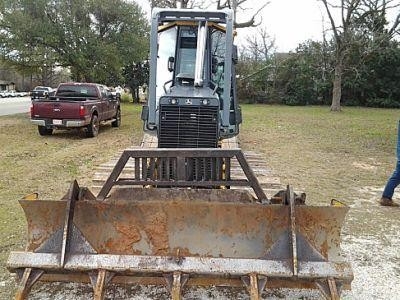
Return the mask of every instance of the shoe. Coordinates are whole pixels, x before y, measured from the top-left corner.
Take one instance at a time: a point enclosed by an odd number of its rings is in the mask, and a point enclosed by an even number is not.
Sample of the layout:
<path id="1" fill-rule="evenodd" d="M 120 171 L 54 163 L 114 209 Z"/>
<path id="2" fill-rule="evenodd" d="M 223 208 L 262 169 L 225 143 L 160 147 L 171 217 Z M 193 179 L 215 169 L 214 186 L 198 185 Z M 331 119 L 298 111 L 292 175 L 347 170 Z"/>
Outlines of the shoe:
<path id="1" fill-rule="evenodd" d="M 392 200 L 392 199 L 384 197 L 382 197 L 379 202 L 381 206 L 386 206 L 397 207 L 400 205 L 396 203 Z"/>

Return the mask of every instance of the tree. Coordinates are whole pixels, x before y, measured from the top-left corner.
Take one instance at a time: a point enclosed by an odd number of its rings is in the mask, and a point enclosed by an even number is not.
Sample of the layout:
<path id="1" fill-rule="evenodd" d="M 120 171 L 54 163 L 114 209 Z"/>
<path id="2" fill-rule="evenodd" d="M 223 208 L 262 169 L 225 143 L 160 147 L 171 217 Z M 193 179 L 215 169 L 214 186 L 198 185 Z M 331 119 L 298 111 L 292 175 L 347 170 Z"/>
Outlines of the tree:
<path id="1" fill-rule="evenodd" d="M 389 40 L 399 34 L 400 14 L 399 9 L 400 5 L 400 1 L 390 0 L 363 0 L 363 5 L 357 13 L 357 18 L 358 24 L 363 29 L 363 33 L 369 35 L 372 41 L 378 43 L 383 40 Z M 388 23 L 387 16 L 387 11 L 396 9 L 398 11 L 390 28 L 387 28 Z"/>
<path id="2" fill-rule="evenodd" d="M 372 46 L 375 42 L 363 40 L 363 43 L 353 43 L 349 49 L 345 62 L 346 67 L 344 71 L 342 88 L 343 90 L 343 103 L 346 105 L 356 105 L 380 107 L 399 107 L 400 103 L 400 88 L 398 84 L 400 80 L 400 46 L 396 40 L 386 42 L 379 45 Z"/>
<path id="3" fill-rule="evenodd" d="M 309 40 L 303 43 L 298 46 L 295 53 L 291 53 L 280 65 L 277 74 L 276 85 L 278 89 L 283 89 L 282 103 L 292 105 L 302 105 L 315 104 L 320 105 L 328 103 L 331 89 L 331 79 L 328 75 L 331 68 L 331 61 L 326 55 L 327 52 L 332 52 L 329 46 L 324 42 L 317 42 Z"/>
<path id="4" fill-rule="evenodd" d="M 259 27 L 255 33 L 247 36 L 245 40 L 246 40 L 245 44 L 243 47 L 244 53 L 242 54 L 250 57 L 256 61 L 266 61 L 275 50 L 275 39 L 270 36 L 267 31 L 266 27 Z"/>
<path id="5" fill-rule="evenodd" d="M 145 59 L 145 61 L 137 63 L 132 63 L 124 67 L 123 71 L 123 75 L 125 79 L 126 84 L 130 89 L 132 93 L 133 97 L 133 102 L 137 101 L 139 104 L 139 88 L 145 84 L 148 84 L 149 78 L 149 61 Z"/>
<path id="6" fill-rule="evenodd" d="M 397 29 L 400 21 L 400 14 L 398 14 L 390 30 L 384 29 L 387 24 L 386 15 L 387 10 L 398 6 L 394 0 L 341 0 L 340 5 L 335 5 L 325 0 L 321 0 L 326 10 L 331 26 L 333 33 L 333 38 L 335 45 L 335 62 L 331 110 L 334 111 L 341 111 L 342 82 L 342 78 L 344 71 L 344 60 L 349 51 L 353 41 L 358 38 L 357 31 L 361 28 L 366 29 L 370 28 L 375 33 L 379 32 L 384 33 L 390 38 L 399 33 Z M 333 13 L 335 9 L 340 9 L 340 25 L 335 21 Z"/>
<path id="7" fill-rule="evenodd" d="M 239 96 L 246 96 L 252 103 L 255 99 L 256 102 L 258 98 L 267 98 L 266 94 L 268 93 L 268 83 L 271 79 L 269 75 L 271 70 L 271 57 L 275 49 L 275 40 L 269 36 L 265 27 L 256 29 L 258 30 L 254 34 L 249 35 L 245 38 L 246 42 L 240 49 L 239 62 L 237 66 L 237 74 L 239 75 L 238 86 L 238 92 Z"/>
<path id="8" fill-rule="evenodd" d="M 326 0 L 321 0 L 325 7 L 331 24 L 331 28 L 333 32 L 333 38 L 335 42 L 335 61 L 333 85 L 331 111 L 341 111 L 342 82 L 343 68 L 343 62 L 350 39 L 352 35 L 352 22 L 355 16 L 355 13 L 361 4 L 361 0 L 341 0 L 341 6 L 339 7 L 341 11 L 341 25 L 337 26 L 333 17 L 332 9 L 336 7 Z"/>
<path id="9" fill-rule="evenodd" d="M 34 1 L 18 0 L 4 0 L 2 3 L 0 21 L 0 49 L 5 59 L 17 65 L 33 69 L 48 66 L 53 69 L 57 66 L 70 69 L 74 81 L 93 81 L 108 84 L 116 84 L 122 80 L 122 67 L 132 61 L 139 61 L 145 58 L 148 52 L 148 40 L 149 26 L 144 14 L 136 3 L 129 3 L 122 0 L 86 0 L 82 1 L 72 0 L 38 0 Z"/>

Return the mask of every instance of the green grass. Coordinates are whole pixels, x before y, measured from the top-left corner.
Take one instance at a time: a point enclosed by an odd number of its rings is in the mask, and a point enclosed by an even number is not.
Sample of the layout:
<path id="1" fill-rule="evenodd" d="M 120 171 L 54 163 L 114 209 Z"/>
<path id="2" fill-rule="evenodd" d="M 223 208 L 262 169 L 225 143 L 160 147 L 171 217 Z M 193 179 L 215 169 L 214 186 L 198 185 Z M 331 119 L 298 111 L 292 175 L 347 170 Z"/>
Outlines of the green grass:
<path id="1" fill-rule="evenodd" d="M 280 177 L 282 184 L 292 184 L 295 190 L 304 190 L 307 194 L 309 203 L 318 203 L 327 204 L 332 197 L 350 203 L 360 196 L 359 188 L 367 186 L 382 187 L 393 169 L 395 161 L 395 147 L 400 110 L 390 109 L 344 108 L 341 113 L 331 113 L 328 107 L 298 107 L 255 105 L 242 105 L 243 121 L 240 137 L 241 147 L 245 150 L 252 150 L 262 155 L 275 175 Z M 140 119 L 141 106 L 128 103 L 122 106 L 122 125 L 119 129 L 108 126 L 101 127 L 99 137 L 88 139 L 78 132 L 57 131 L 55 135 L 48 137 L 40 137 L 36 127 L 30 124 L 28 114 L 0 117 L 0 282 L 6 281 L 6 286 L 0 286 L 0 299 L 7 299 L 11 297 L 14 282 L 4 267 L 9 251 L 24 248 L 26 223 L 22 210 L 18 204 L 18 200 L 28 193 L 39 192 L 41 199 L 58 199 L 63 196 L 72 180 L 76 178 L 81 185 L 89 187 L 95 166 L 107 161 L 118 151 L 133 145 L 138 145 L 142 136 L 142 123 Z"/>
<path id="2" fill-rule="evenodd" d="M 121 94 L 121 102 L 126 102 L 124 103 L 132 102 L 133 100 L 132 94 L 130 93 L 125 93 L 125 92 Z"/>
<path id="3" fill-rule="evenodd" d="M 328 107 L 297 107 L 245 105 L 243 109 L 244 123 L 242 127 L 240 138 L 242 148 L 255 150 L 262 153 L 275 174 L 279 176 L 283 184 L 290 183 L 296 188 L 304 190 L 315 202 L 319 199 L 334 198 L 347 199 L 356 195 L 360 186 L 383 186 L 395 163 L 395 148 L 399 110 L 391 109 L 345 108 L 339 113 L 330 112 Z"/>
<path id="4" fill-rule="evenodd" d="M 32 192 L 38 192 L 41 199 L 60 199 L 66 192 L 72 180 L 77 179 L 81 186 L 90 186 L 94 171 L 94 167 L 109 160 L 117 151 L 139 143 L 142 137 L 142 126 L 140 118 L 141 106 L 130 104 L 122 105 L 122 124 L 120 128 L 114 128 L 109 125 L 102 126 L 98 137 L 87 139 L 82 132 L 74 131 L 58 131 L 52 136 L 42 137 L 38 134 L 37 127 L 30 124 L 29 116 L 25 114 L 0 117 L 0 228 L 0 282 L 10 279 L 9 273 L 5 270 L 5 262 L 10 251 L 24 248 L 25 241 L 26 223 L 23 212 L 18 203 L 19 199 Z M 0 299 L 11 299 L 9 283 L 4 287 L 0 285 Z"/>

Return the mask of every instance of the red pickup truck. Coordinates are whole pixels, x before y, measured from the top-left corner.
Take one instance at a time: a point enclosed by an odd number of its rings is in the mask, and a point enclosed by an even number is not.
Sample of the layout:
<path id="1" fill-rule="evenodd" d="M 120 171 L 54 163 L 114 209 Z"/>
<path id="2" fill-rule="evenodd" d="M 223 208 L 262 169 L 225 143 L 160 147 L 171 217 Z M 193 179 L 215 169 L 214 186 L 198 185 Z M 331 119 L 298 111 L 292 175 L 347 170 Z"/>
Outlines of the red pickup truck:
<path id="1" fill-rule="evenodd" d="M 93 137 L 97 136 L 100 124 L 109 121 L 113 127 L 119 127 L 121 122 L 121 112 L 119 99 L 112 95 L 110 90 L 106 86 L 94 83 L 76 83 L 61 83 L 58 87 L 54 96 L 37 101 L 32 101 L 31 110 L 31 122 L 38 126 L 39 135 L 51 135 L 54 129 L 84 128 L 88 137 Z"/>

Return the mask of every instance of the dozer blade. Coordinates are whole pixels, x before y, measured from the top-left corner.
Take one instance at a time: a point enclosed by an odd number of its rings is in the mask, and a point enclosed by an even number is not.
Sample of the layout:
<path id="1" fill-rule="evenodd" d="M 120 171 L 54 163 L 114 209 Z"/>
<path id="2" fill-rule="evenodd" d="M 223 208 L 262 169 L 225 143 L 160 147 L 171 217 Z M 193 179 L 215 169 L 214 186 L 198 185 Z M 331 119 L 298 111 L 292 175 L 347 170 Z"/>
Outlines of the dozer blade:
<path id="1" fill-rule="evenodd" d="M 90 281 L 94 288 L 95 299 L 102 299 L 108 283 L 139 283 L 166 284 L 171 293 L 172 299 L 180 299 L 181 291 L 185 284 L 198 285 L 246 285 L 252 299 L 258 299 L 265 286 L 319 288 L 327 299 L 338 299 L 342 285 L 349 285 L 353 277 L 351 266 L 340 258 L 340 231 L 348 208 L 339 206 L 319 207 L 301 205 L 295 206 L 293 193 L 289 187 L 287 192 L 291 205 L 269 205 L 256 200 L 246 190 L 216 189 L 153 188 L 124 187 L 108 193 L 105 201 L 93 200 L 91 193 L 80 188 L 75 181 L 65 199 L 49 201 L 39 200 L 20 200 L 28 222 L 28 244 L 25 252 L 12 252 L 7 265 L 10 271 L 21 273 L 20 294 L 26 296 L 35 280 L 60 281 Z"/>

